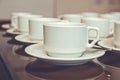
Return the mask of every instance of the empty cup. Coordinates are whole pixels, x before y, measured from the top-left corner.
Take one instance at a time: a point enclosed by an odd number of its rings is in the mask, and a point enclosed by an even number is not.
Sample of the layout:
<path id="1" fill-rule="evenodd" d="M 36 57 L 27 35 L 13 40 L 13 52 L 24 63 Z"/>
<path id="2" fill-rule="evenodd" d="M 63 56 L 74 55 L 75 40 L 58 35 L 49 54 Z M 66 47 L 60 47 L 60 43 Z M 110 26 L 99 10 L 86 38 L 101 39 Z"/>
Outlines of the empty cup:
<path id="1" fill-rule="evenodd" d="M 88 48 L 94 47 L 93 46 L 99 39 L 99 32 L 98 28 L 94 27 L 89 27 L 83 24 L 79 23 L 67 23 L 57 22 L 55 23 L 56 22 L 52 23 L 44 24 L 44 43 L 46 51 L 48 54 L 49 55 L 55 57 L 69 57 L 67 58 L 73 57 L 77 57 L 81 56 L 84 51 Z M 93 43 L 89 43 L 88 34 L 90 34 L 89 31 L 95 31 L 96 33 L 96 38 L 91 42 Z"/>
<path id="2" fill-rule="evenodd" d="M 43 40 L 43 24 L 52 22 L 56 22 L 61 21 L 60 19 L 56 18 L 31 18 L 29 21 L 29 35 L 31 40 Z"/>

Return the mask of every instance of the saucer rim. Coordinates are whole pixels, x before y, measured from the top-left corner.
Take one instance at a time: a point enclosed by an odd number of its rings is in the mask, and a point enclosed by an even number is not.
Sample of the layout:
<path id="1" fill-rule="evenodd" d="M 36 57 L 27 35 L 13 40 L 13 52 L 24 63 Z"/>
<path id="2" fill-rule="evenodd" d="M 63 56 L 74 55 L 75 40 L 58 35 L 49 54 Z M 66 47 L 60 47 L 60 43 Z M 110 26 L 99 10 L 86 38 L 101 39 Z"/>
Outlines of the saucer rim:
<path id="1" fill-rule="evenodd" d="M 39 41 L 31 40 L 27 40 L 29 36 L 29 34 L 25 33 L 27 34 L 22 34 L 15 36 L 15 40 L 26 43 L 41 43 L 42 41 L 43 40 Z M 23 38 L 24 38 L 24 39 L 23 40 Z M 27 39 L 26 40 L 26 38 L 27 38 Z"/>
<path id="2" fill-rule="evenodd" d="M 116 48 L 112 43 L 111 45 L 113 46 L 105 45 L 104 43 L 108 44 L 107 43 L 107 41 L 111 41 L 109 42 L 113 43 L 114 37 L 110 37 L 112 38 L 107 38 L 103 39 L 98 42 L 98 45 L 104 48 L 106 48 L 110 50 L 116 50 L 120 51 L 120 48 Z"/>
<path id="3" fill-rule="evenodd" d="M 48 59 L 48 60 L 60 60 L 60 61 L 78 61 L 78 60 L 80 61 L 81 60 L 82 61 L 82 60 L 90 60 L 102 56 L 105 54 L 105 50 L 101 50 L 97 52 L 98 53 L 99 52 L 99 55 L 95 55 L 95 56 L 84 57 L 82 56 L 82 57 L 77 57 L 77 58 L 58 58 L 58 57 L 50 57 L 50 56 L 48 56 L 46 57 L 46 56 L 44 57 L 44 56 L 42 56 L 40 57 L 40 56 L 38 56 L 29 51 L 29 49 L 33 49 L 34 47 L 36 47 L 36 46 L 43 46 L 43 44 L 42 43 L 40 44 L 40 43 L 39 44 L 33 44 L 33 45 L 31 45 L 25 48 L 25 51 L 28 54 L 32 56 L 33 56 L 41 59 Z M 42 50 L 44 49 L 40 48 L 41 51 L 42 51 L 42 53 L 44 53 Z M 42 50 L 41 49 L 42 49 Z M 47 55 L 47 54 L 46 55 Z"/>
<path id="4" fill-rule="evenodd" d="M 1 27 L 5 29 L 10 29 L 11 28 L 10 25 L 10 24 L 5 23 L 7 24 L 2 24 Z M 5 27 L 5 26 L 9 26 L 9 27 Z"/>
<path id="5" fill-rule="evenodd" d="M 15 32 L 14 33 L 15 28 L 11 28 L 5 31 L 7 32 L 7 33 L 16 35 L 25 34 L 27 33 Z"/>

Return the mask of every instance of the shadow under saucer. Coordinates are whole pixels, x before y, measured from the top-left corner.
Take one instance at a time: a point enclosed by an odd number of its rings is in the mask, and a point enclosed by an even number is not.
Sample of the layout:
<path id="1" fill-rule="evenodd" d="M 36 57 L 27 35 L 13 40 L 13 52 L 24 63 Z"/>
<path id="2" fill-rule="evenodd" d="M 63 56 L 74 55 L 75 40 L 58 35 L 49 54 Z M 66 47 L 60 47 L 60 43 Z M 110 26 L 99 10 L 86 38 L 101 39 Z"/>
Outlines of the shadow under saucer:
<path id="1" fill-rule="evenodd" d="M 25 50 L 26 45 L 20 46 L 15 46 L 17 45 L 13 46 L 14 50 L 13 48 L 14 52 L 14 56 L 15 55 L 19 56 L 19 58 L 26 61 L 26 60 L 31 61 L 33 61 L 37 59 L 37 58 L 31 56 L 25 53 L 24 48 Z"/>
<path id="2" fill-rule="evenodd" d="M 5 37 L 15 37 L 17 35 L 8 34 L 10 33 L 6 33 L 2 36 Z"/>
<path id="3" fill-rule="evenodd" d="M 25 48 L 30 45 L 23 45 L 23 46 L 15 50 L 15 53 L 22 56 L 29 57 L 33 57 L 29 55 L 25 52 Z"/>
<path id="4" fill-rule="evenodd" d="M 98 61 L 102 63 L 103 65 L 104 63 L 105 69 L 106 70 L 108 75 L 110 76 L 107 76 L 111 79 L 109 80 L 120 80 L 120 51 L 107 51 L 105 55 L 101 57 L 98 58 Z"/>
<path id="5" fill-rule="evenodd" d="M 22 45 L 23 45 L 27 46 L 33 44 L 31 43 L 27 43 L 16 41 L 14 37 L 11 38 L 11 39 L 7 41 L 9 44 Z"/>
<path id="6" fill-rule="evenodd" d="M 26 72 L 31 76 L 39 79 L 52 80 L 90 80 L 88 79 L 93 80 L 106 80 L 106 74 L 105 76 L 103 68 L 99 65 L 93 62 L 89 62 L 85 64 L 81 65 L 67 66 L 60 66 L 56 65 L 41 61 L 42 60 L 38 60 L 34 61 L 30 63 L 26 66 Z M 99 79 L 98 77 L 99 75 Z"/>
<path id="7" fill-rule="evenodd" d="M 120 51 L 108 51 L 104 54 L 106 55 L 102 55 L 104 56 L 98 58 L 99 61 L 104 64 L 116 67 L 119 67 L 120 69 Z"/>

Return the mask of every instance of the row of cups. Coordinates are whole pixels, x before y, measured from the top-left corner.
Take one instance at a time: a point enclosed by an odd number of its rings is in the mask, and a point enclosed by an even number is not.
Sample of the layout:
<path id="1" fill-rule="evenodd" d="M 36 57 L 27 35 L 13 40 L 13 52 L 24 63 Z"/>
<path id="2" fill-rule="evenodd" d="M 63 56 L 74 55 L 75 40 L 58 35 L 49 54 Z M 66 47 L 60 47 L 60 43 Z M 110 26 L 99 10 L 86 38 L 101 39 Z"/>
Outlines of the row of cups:
<path id="1" fill-rule="evenodd" d="M 62 18 L 63 19 L 66 21 L 63 21 L 58 18 L 46 18 L 40 15 L 36 15 L 29 13 L 13 13 L 11 19 L 11 25 L 18 29 L 19 31 L 23 33 L 28 32 L 29 35 L 31 40 L 43 40 L 46 52 L 48 53 L 48 55 L 55 57 L 66 57 L 70 58 L 77 57 L 81 56 L 83 52 L 87 50 L 87 48 L 92 48 L 97 41 L 98 41 L 102 34 L 103 36 L 107 33 L 105 32 L 109 33 L 110 23 L 110 21 L 109 20 L 105 18 L 93 17 L 85 17 L 81 20 L 83 20 L 83 23 L 74 21 L 73 22 L 68 19 L 64 19 L 63 15 Z M 72 20 L 76 19 L 75 20 L 79 18 L 78 16 L 82 16 L 81 15 L 71 15 L 70 13 L 69 17 L 70 15 L 69 19 L 72 16 Z M 91 36 L 93 41 L 90 43 L 89 44 L 89 39 Z M 113 31 L 111 30 L 110 30 L 111 32 Z M 106 31 L 103 31 L 104 30 Z M 91 34 L 93 35 L 90 35 Z"/>
<path id="2" fill-rule="evenodd" d="M 27 13 L 17 13 L 17 15 L 15 14 L 13 14 L 11 20 L 14 23 L 11 23 L 11 25 L 16 27 L 14 28 L 18 28 L 19 31 L 23 33 L 29 32 L 28 33 L 31 40 L 40 40 L 44 42 L 45 49 L 50 56 L 57 57 L 79 57 L 87 48 L 91 48 L 99 39 L 99 32 L 98 28 L 93 27 L 89 27 L 86 25 L 81 23 L 65 21 L 58 18 L 50 18 L 46 17 L 46 18 L 40 15 L 36 15 Z M 92 30 L 96 32 L 96 36 L 92 43 L 89 43 L 88 35 L 89 31 L 93 31 Z"/>
<path id="3" fill-rule="evenodd" d="M 100 30 L 100 38 L 104 38 L 110 35 L 111 34 L 113 34 L 114 29 L 114 25 L 115 21 L 119 21 L 120 19 L 120 13 L 116 12 L 114 12 L 110 14 L 101 14 L 101 15 L 98 13 L 94 13 L 90 12 L 92 13 L 88 12 L 90 13 L 76 14 L 68 14 L 62 15 L 58 18 L 71 22 L 75 22 L 84 23 L 90 26 L 94 27 L 98 27 Z M 33 18 L 37 17 L 36 18 L 40 17 L 38 18 L 44 17 L 41 15 L 34 15 L 32 14 L 31 16 L 31 13 L 13 13 L 12 16 L 11 20 L 12 24 L 10 25 L 15 26 L 20 28 L 18 29 L 22 32 L 27 32 L 29 31 L 29 27 L 28 20 L 29 18 L 31 22 L 30 23 L 32 23 L 32 21 L 33 21 L 36 19 L 32 20 L 32 18 Z M 96 36 L 95 33 L 96 32 L 92 32 L 89 36 L 89 38 L 94 38 Z M 56 21 L 54 20 L 60 21 L 56 18 L 57 19 L 53 18 L 51 20 L 45 19 L 43 20 L 42 18 L 43 21 L 47 20 L 45 21 Z M 19 16 L 19 18 L 16 17 Z M 18 22 L 19 20 L 19 24 Z"/>
<path id="4" fill-rule="evenodd" d="M 101 39 L 107 37 L 112 34 L 113 34 L 114 30 L 115 22 L 120 20 L 120 12 L 112 12 L 110 13 L 101 14 L 97 13 L 90 13 L 76 14 L 65 14 L 60 16 L 61 19 L 68 20 L 71 22 L 77 22 L 84 23 L 90 26 L 94 27 L 98 27 L 100 30 L 100 37 Z M 93 31 L 89 36 L 91 39 L 95 37 L 95 33 Z"/>
<path id="5" fill-rule="evenodd" d="M 22 33 L 29 33 L 31 41 L 32 40 L 43 40 L 43 24 L 49 22 L 56 22 L 61 20 L 57 18 L 50 18 L 46 17 L 46 18 L 41 15 L 36 15 L 31 13 L 27 13 L 19 12 L 17 13 L 12 13 L 11 22 L 11 26 L 16 30 Z"/>
<path id="6" fill-rule="evenodd" d="M 84 12 L 86 13 L 78 14 L 65 14 L 60 16 L 61 19 L 67 20 L 71 22 L 78 22 L 85 23 L 86 25 L 99 28 L 100 39 L 102 39 L 110 37 L 112 34 L 114 39 L 113 41 L 112 43 L 113 43 L 115 47 L 120 48 L 120 35 L 119 37 L 120 33 L 120 12 L 115 12 L 100 14 L 101 13 L 96 13 L 92 12 L 88 13 Z M 96 35 L 95 32 L 92 31 L 89 35 L 89 39 L 92 40 L 93 40 Z"/>

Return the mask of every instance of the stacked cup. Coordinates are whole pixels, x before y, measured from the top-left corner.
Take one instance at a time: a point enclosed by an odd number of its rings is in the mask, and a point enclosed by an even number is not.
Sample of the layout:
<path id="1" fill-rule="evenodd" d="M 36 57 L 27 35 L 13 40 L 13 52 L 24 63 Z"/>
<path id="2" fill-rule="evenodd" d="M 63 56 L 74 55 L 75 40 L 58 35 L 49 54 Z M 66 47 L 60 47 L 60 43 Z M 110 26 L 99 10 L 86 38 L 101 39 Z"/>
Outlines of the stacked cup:
<path id="1" fill-rule="evenodd" d="M 39 18 L 37 17 L 41 18 L 42 16 L 43 15 L 39 15 L 27 14 L 22 14 L 24 15 L 19 15 L 18 18 L 18 30 L 23 33 L 28 33 L 29 31 L 29 20 L 32 18 Z"/>
<path id="2" fill-rule="evenodd" d="M 36 17 L 32 18 L 29 20 L 29 32 L 30 40 L 39 40 L 37 41 L 42 40 L 43 40 L 43 24 L 53 22 L 58 22 L 61 20 L 57 18 L 44 18 L 46 17 L 42 18 L 37 17 L 35 18 Z"/>
<path id="3" fill-rule="evenodd" d="M 82 13 L 83 17 L 99 17 L 100 14 L 96 12 L 84 12 Z"/>
<path id="4" fill-rule="evenodd" d="M 18 28 L 18 16 L 23 15 L 30 15 L 32 13 L 22 12 L 15 12 L 11 14 L 11 26 L 14 28 Z"/>
<path id="5" fill-rule="evenodd" d="M 120 18 L 114 15 L 110 14 L 101 14 L 101 17 L 104 18 L 108 19 L 110 23 L 110 29 L 113 31 L 112 34 L 114 33 L 114 29 L 115 23 L 116 21 L 120 20 Z"/>
<path id="6" fill-rule="evenodd" d="M 120 21 L 116 21 L 115 23 L 114 34 L 114 42 L 113 42 L 115 46 L 115 47 L 120 48 Z"/>
<path id="7" fill-rule="evenodd" d="M 105 18 L 95 17 L 85 17 L 85 19 L 84 17 L 82 21 L 84 21 L 82 22 L 89 26 L 91 26 L 99 28 L 100 32 L 100 39 L 106 38 L 108 36 L 114 31 L 112 29 L 111 31 L 110 24 L 109 20 Z M 96 36 L 94 32 L 91 32 L 90 36 L 89 34 L 89 37 L 91 40 Z"/>
<path id="8" fill-rule="evenodd" d="M 70 22 L 79 22 L 80 23 L 82 19 L 83 16 L 79 14 L 63 14 L 65 15 L 61 15 L 60 17 L 62 20 L 66 20 Z"/>

